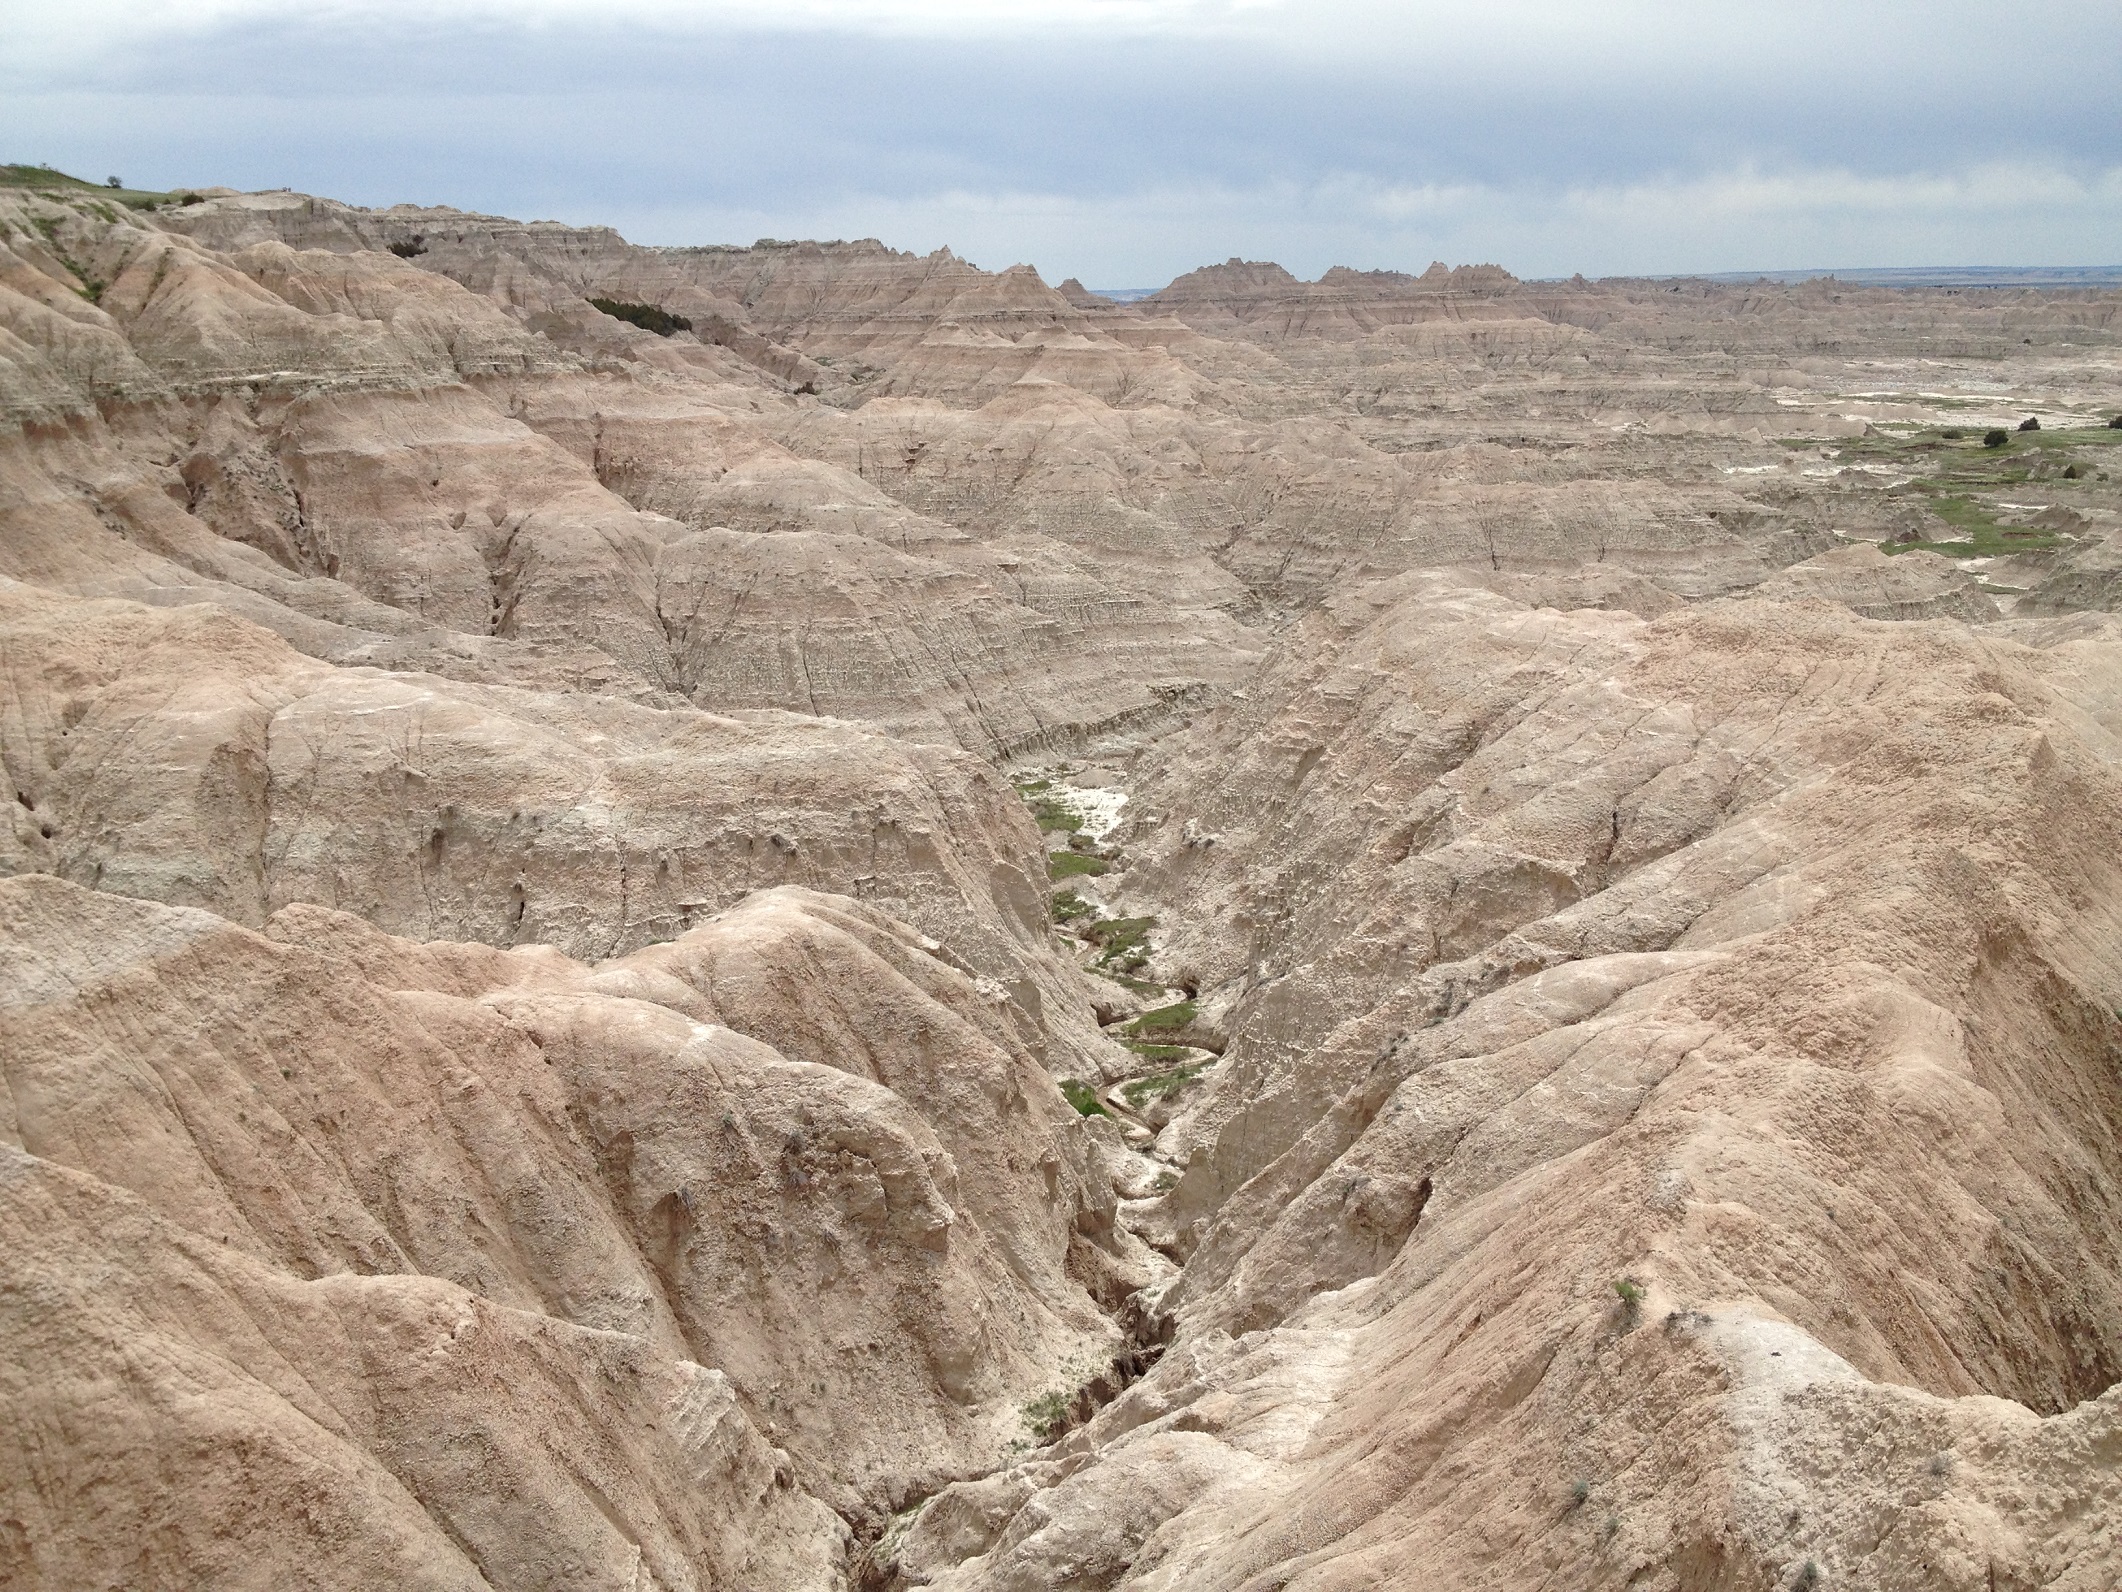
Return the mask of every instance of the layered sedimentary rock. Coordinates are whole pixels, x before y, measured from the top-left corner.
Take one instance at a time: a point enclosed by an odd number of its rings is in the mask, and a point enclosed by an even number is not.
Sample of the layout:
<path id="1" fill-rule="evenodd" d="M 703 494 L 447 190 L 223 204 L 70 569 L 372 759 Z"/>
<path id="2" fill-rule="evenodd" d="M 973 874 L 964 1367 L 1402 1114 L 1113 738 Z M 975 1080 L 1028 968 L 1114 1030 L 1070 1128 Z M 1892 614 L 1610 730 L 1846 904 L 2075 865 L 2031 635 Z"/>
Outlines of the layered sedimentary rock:
<path id="1" fill-rule="evenodd" d="M 11 1262 L 8 1490 L 20 1573 L 57 1586 L 124 1572 L 154 1580 L 568 1584 L 837 1584 L 847 1529 L 819 1498 L 855 1515 L 991 1452 L 1015 1425 L 1014 1392 L 1104 1328 L 1068 1262 L 1098 1212 L 1094 1156 L 1078 1120 L 970 978 L 933 961 L 909 932 L 851 902 L 779 890 L 666 945 L 591 969 L 556 953 L 397 941 L 342 913 L 290 906 L 255 933 L 199 909 L 168 908 L 31 874 L 3 887 L 13 989 L 6 1022 L 11 1230 L 35 1241 Z M 829 988 L 838 1014 L 789 1012 L 789 984 Z"/>
<path id="2" fill-rule="evenodd" d="M 661 359 L 678 344 L 599 313 L 572 291 L 650 292 L 626 277 L 584 281 L 599 251 L 534 250 L 512 225 L 470 229 L 459 246 L 536 263 L 546 295 L 534 303 L 458 263 L 459 286 L 438 233 L 411 259 L 388 250 L 397 223 L 285 196 L 217 200 L 171 213 L 195 238 L 84 204 L 8 197 L 11 412 L 23 422 L 5 461 L 6 575 L 80 593 L 222 603 L 327 659 L 422 667 L 453 675 L 871 718 L 920 737 L 993 752 L 1072 742 L 1108 723 L 1168 717 L 1168 703 L 1230 678 L 1256 651 L 1245 631 L 1210 611 L 1231 593 L 1213 577 L 1187 598 L 1197 622 L 1129 627 L 1097 623 L 1104 609 L 1140 601 L 1089 559 L 1055 556 L 1057 581 L 1015 579 L 1024 550 L 910 511 L 857 473 L 789 453 L 769 412 L 799 409 L 783 379 L 685 338 L 692 361 Z M 602 235 L 621 263 L 645 254 Z"/>
<path id="3" fill-rule="evenodd" d="M 28 1586 L 877 1587 L 2103 1587 L 2115 1582 L 2122 1255 L 2117 1249 L 2122 667 L 2109 412 L 2122 407 L 2116 294 L 1894 292 L 1829 283 L 1523 282 L 1492 266 L 1296 277 L 1264 262 L 1205 268 L 1138 305 L 871 241 L 651 250 L 601 228 L 226 190 L 163 205 L 0 189 L 0 1254 L 0 1581 Z"/>
<path id="4" fill-rule="evenodd" d="M 2113 1055 L 2121 965 L 2107 837 L 2122 818 L 2111 702 L 2080 692 L 2122 657 L 2050 659 L 1949 623 L 1868 625 L 1826 605 L 1722 604 L 1663 616 L 1535 613 L 1439 577 L 1410 578 L 1327 605 L 1241 704 L 1198 726 L 1149 797 L 1163 816 L 1135 886 L 1175 929 L 1165 952 L 1227 1039 L 1207 1095 L 1163 1134 L 1183 1178 L 1133 1217 L 1189 1262 L 1160 1302 L 1179 1318 L 1178 1348 L 1060 1448 L 1073 1466 L 1030 1466 L 944 1494 L 908 1551 L 936 1586 L 1064 1585 L 1089 1551 L 1124 1559 L 1128 1586 L 1371 1586 L 1437 1564 L 1437 1584 L 1772 1585 L 1804 1573 L 1874 1587 L 2103 1584 L 2114 1577 L 2122 1358 Z"/>

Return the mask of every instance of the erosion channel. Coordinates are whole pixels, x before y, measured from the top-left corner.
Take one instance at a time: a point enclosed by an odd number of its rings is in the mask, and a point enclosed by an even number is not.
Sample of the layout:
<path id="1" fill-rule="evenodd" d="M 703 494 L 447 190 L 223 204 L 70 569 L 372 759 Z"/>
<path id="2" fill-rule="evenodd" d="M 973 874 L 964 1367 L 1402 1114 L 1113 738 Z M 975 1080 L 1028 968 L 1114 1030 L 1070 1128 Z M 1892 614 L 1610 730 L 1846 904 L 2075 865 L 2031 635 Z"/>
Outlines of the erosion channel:
<path id="1" fill-rule="evenodd" d="M 2109 289 L 1898 290 L 1836 283 L 1530 282 L 1485 265 L 1298 277 L 1234 259 L 1132 302 L 872 241 L 644 249 L 605 229 L 276 193 L 108 191 L 12 167 L 0 193 L 0 1587 L 802 1590 L 2071 1588 L 2122 1584 L 2122 297 Z"/>

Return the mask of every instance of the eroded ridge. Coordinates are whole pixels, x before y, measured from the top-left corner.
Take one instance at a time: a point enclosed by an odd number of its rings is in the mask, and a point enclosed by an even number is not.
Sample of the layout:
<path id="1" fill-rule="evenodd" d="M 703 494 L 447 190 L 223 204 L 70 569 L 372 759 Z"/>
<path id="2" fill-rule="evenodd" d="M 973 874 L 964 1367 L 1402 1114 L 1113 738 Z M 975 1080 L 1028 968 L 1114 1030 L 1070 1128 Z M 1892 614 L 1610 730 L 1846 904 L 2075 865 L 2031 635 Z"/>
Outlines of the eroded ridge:
<path id="1" fill-rule="evenodd" d="M 2122 637 L 2116 622 L 2117 294 L 1521 280 L 1492 265 L 1322 276 L 1232 260 L 1134 304 L 871 241 L 643 250 L 608 230 L 229 190 L 159 196 L 0 188 L 0 1554 L 0 1584 L 602 1588 L 2107 1587 L 2122 1579 L 2122 1084 Z"/>

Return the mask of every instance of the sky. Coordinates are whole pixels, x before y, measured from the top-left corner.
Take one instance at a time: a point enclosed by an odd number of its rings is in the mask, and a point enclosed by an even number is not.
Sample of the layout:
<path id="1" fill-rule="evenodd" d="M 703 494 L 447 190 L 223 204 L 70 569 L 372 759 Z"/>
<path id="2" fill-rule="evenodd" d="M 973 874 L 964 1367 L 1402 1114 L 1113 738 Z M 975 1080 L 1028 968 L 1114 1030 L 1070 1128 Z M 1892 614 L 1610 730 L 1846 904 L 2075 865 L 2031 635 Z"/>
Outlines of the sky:
<path id="1" fill-rule="evenodd" d="M 0 0 L 0 157 L 142 186 L 290 187 L 366 205 L 406 201 L 615 227 L 635 242 L 673 244 L 870 236 L 922 253 L 944 245 L 990 269 L 1021 262 L 1102 288 L 1149 287 L 1226 257 L 1277 260 L 1297 273 L 1493 261 L 1528 277 L 1837 267 L 2122 264 L 2122 5 L 1950 0 L 1613 0 L 1304 0 L 68 0 Z"/>

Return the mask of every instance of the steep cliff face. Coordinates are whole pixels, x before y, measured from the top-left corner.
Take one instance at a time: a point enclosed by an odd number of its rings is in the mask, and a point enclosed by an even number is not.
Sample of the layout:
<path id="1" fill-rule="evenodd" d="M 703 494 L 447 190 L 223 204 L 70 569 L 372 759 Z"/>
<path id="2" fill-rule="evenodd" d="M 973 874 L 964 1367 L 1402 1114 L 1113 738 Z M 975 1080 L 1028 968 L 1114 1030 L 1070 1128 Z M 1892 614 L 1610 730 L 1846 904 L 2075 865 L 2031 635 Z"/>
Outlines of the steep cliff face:
<path id="1" fill-rule="evenodd" d="M 88 191 L 1 190 L 0 210 L 0 1581 L 10 1586 L 1259 1588 L 1604 1586 L 2105 1587 L 2120 1578 L 2122 920 L 2122 634 L 2114 622 L 2117 297 L 1517 280 L 1493 267 L 1294 275 L 1233 260 L 1134 306 L 872 241 L 642 249 L 606 229 L 257 193 L 135 211 Z M 1991 451 L 1969 425 L 2045 421 Z"/>

